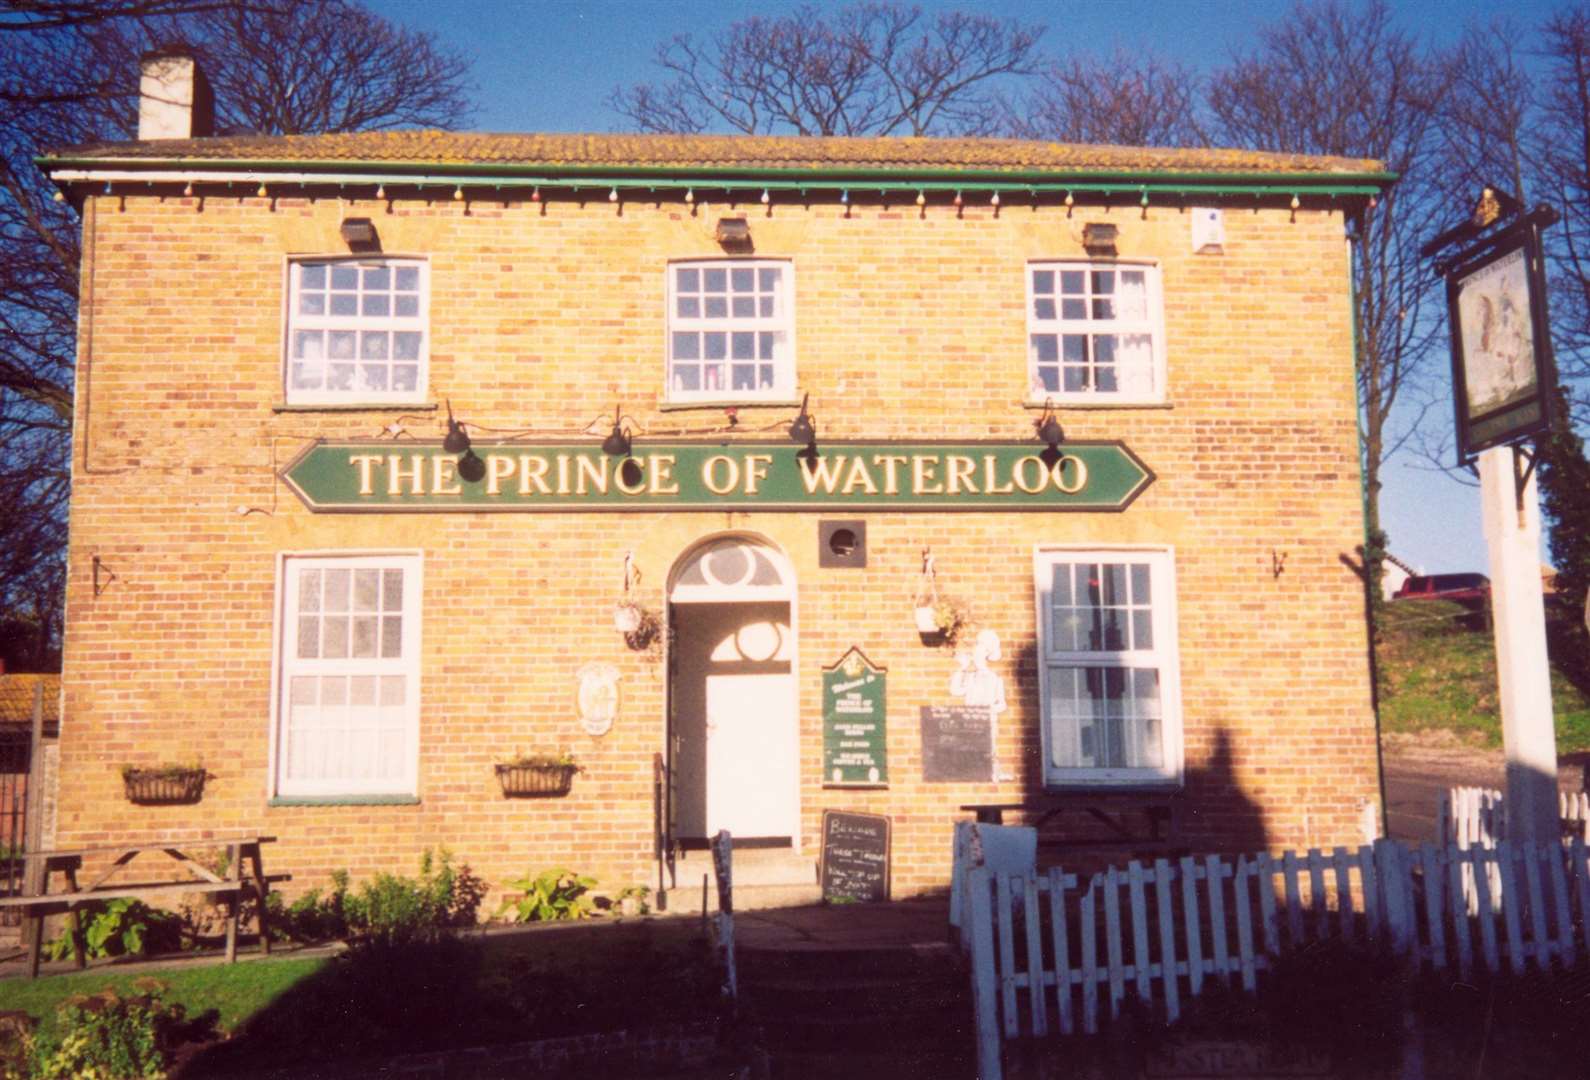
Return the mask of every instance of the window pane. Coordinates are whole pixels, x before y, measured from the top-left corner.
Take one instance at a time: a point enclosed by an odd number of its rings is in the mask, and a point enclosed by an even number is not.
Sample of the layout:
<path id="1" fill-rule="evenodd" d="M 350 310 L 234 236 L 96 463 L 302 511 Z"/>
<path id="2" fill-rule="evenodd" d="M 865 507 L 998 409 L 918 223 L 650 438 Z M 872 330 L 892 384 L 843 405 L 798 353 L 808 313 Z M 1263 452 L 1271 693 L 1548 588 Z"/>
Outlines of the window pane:
<path id="1" fill-rule="evenodd" d="M 325 311 L 325 293 L 304 293 L 300 298 L 300 313 L 306 315 L 322 315 Z"/>
<path id="2" fill-rule="evenodd" d="M 750 360 L 755 359 L 755 334 L 750 332 L 734 332 L 732 336 L 732 358 L 736 360 Z"/>
<path id="3" fill-rule="evenodd" d="M 732 302 L 732 313 L 735 318 L 754 318 L 756 314 L 755 308 L 756 304 L 755 298 L 751 296 L 735 296 Z"/>
<path id="4" fill-rule="evenodd" d="M 1056 306 L 1053 298 L 1037 298 L 1034 305 L 1034 316 L 1040 319 L 1053 320 L 1056 316 Z"/>
<path id="5" fill-rule="evenodd" d="M 679 296 L 677 300 L 677 315 L 682 318 L 696 318 L 700 316 L 700 302 L 698 297 L 690 296 Z"/>
<path id="6" fill-rule="evenodd" d="M 320 360 L 323 356 L 323 333 L 319 331 L 297 331 L 294 336 L 293 356 L 306 360 Z"/>
<path id="7" fill-rule="evenodd" d="M 319 648 L 319 619 L 314 616 L 299 616 L 298 627 L 297 656 L 302 659 L 311 659 L 318 656 Z"/>
<path id="8" fill-rule="evenodd" d="M 674 332 L 673 337 L 673 357 L 677 360 L 696 360 L 700 358 L 700 351 L 699 334 L 692 332 Z"/>
<path id="9" fill-rule="evenodd" d="M 1085 319 L 1087 310 L 1085 301 L 1080 299 L 1063 299 L 1061 309 L 1062 317 L 1066 319 Z"/>
<path id="10" fill-rule="evenodd" d="M 697 365 L 677 366 L 674 371 L 674 389 L 682 391 L 694 391 L 700 389 L 700 371 Z"/>
<path id="11" fill-rule="evenodd" d="M 709 318 L 725 318 L 728 314 L 727 300 L 721 296 L 713 296 L 709 295 L 706 299 L 705 306 L 705 315 Z"/>
<path id="12" fill-rule="evenodd" d="M 373 391 L 386 391 L 388 386 L 388 368 L 384 365 L 376 365 L 367 364 L 361 365 L 362 379 L 362 389 Z"/>
<path id="13" fill-rule="evenodd" d="M 398 675 L 396 676 L 382 676 L 380 680 L 380 704 L 384 707 L 399 707 L 405 704 L 406 698 L 406 676 Z"/>
<path id="14" fill-rule="evenodd" d="M 373 568 L 361 568 L 353 571 L 353 611 L 368 612 L 377 610 L 379 604 L 381 571 Z"/>
<path id="15" fill-rule="evenodd" d="M 1032 335 L 1031 341 L 1035 358 L 1039 364 L 1050 364 L 1057 363 L 1059 358 L 1057 337 L 1051 334 Z"/>
<path id="16" fill-rule="evenodd" d="M 759 313 L 762 318 L 773 318 L 775 315 L 775 298 L 771 296 L 762 296 L 759 301 Z"/>
<path id="17" fill-rule="evenodd" d="M 369 317 L 387 317 L 390 313 L 390 298 L 385 294 L 366 294 L 363 298 L 363 315 Z"/>
<path id="18" fill-rule="evenodd" d="M 329 569 L 324 572 L 324 610 L 335 612 L 344 612 L 348 610 L 350 587 L 350 571 L 346 569 Z"/>
<path id="19" fill-rule="evenodd" d="M 402 610 L 403 592 L 403 569 L 387 569 L 382 572 L 382 608 L 389 612 Z"/>
<path id="20" fill-rule="evenodd" d="M 331 285 L 334 289 L 343 290 L 353 290 L 357 289 L 358 275 L 357 268 L 344 265 L 336 265 L 331 268 Z"/>
<path id="21" fill-rule="evenodd" d="M 1114 300 L 1107 298 L 1095 298 L 1092 303 L 1092 317 L 1096 320 L 1111 320 L 1115 318 Z"/>
<path id="22" fill-rule="evenodd" d="M 335 364 L 330 366 L 326 384 L 328 389 L 339 390 L 348 390 L 353 388 L 355 367 L 351 364 Z"/>
<path id="23" fill-rule="evenodd" d="M 737 364 L 732 366 L 732 389 L 737 390 L 755 390 L 755 365 L 743 365 Z"/>
<path id="24" fill-rule="evenodd" d="M 705 357 L 709 360 L 720 360 L 726 358 L 728 345 L 728 335 L 720 332 L 703 334 L 705 349 Z"/>
<path id="25" fill-rule="evenodd" d="M 1050 294 L 1054 293 L 1055 275 L 1053 270 L 1034 270 L 1032 276 L 1034 294 Z"/>
<path id="26" fill-rule="evenodd" d="M 418 384 L 418 367 L 411 365 L 396 365 L 392 371 L 392 390 L 396 392 L 411 392 L 417 390 Z"/>
<path id="27" fill-rule="evenodd" d="M 353 331 L 345 331 L 336 330 L 328 332 L 328 354 L 333 359 L 353 359 L 356 354 L 357 333 Z"/>
<path id="28" fill-rule="evenodd" d="M 703 272 L 704 291 L 720 293 L 725 292 L 727 288 L 727 271 L 723 268 L 709 268 Z"/>
<path id="29" fill-rule="evenodd" d="M 772 332 L 761 332 L 758 337 L 758 358 L 764 360 L 770 360 L 775 358 L 775 353 L 777 340 L 780 335 Z"/>
<path id="30" fill-rule="evenodd" d="M 759 269 L 759 279 L 760 289 L 764 292 L 771 292 L 778 288 L 781 277 L 781 269 L 774 267 L 764 267 Z"/>
<path id="31" fill-rule="evenodd" d="M 300 285 L 302 289 L 324 289 L 326 284 L 326 266 L 322 264 L 301 264 L 300 269 Z"/>
<path id="32" fill-rule="evenodd" d="M 357 658 L 372 658 L 376 656 L 377 650 L 378 618 L 372 615 L 356 616 L 352 620 L 352 657 Z"/>
<path id="33" fill-rule="evenodd" d="M 419 312 L 418 296 L 408 295 L 396 295 L 394 302 L 394 315 L 401 317 L 416 317 Z"/>
<path id="34" fill-rule="evenodd" d="M 1115 272 L 1111 270 L 1093 271 L 1092 276 L 1092 289 L 1095 294 L 1110 294 L 1114 292 Z"/>
<path id="35" fill-rule="evenodd" d="M 1084 291 L 1085 273 L 1079 270 L 1067 270 L 1060 273 L 1061 288 L 1063 293 L 1070 295 L 1081 295 Z"/>
<path id="36" fill-rule="evenodd" d="M 356 293 L 332 293 L 331 298 L 331 314 L 335 316 L 356 316 L 358 311 L 358 298 Z"/>
<path id="37" fill-rule="evenodd" d="M 412 292 L 417 291 L 419 287 L 419 268 L 415 266 L 398 266 L 396 270 L 395 278 L 396 282 L 396 288 L 401 291 Z"/>
<path id="38" fill-rule="evenodd" d="M 299 573 L 299 588 L 298 611 L 303 612 L 314 612 L 320 610 L 320 593 L 321 571 L 317 569 L 301 569 Z"/>
<path id="39" fill-rule="evenodd" d="M 755 288 L 754 281 L 754 271 L 750 268 L 734 268 L 731 273 L 732 290 L 737 293 L 746 292 L 753 292 Z"/>
<path id="40" fill-rule="evenodd" d="M 384 658 L 400 658 L 402 654 L 402 616 L 389 616 L 382 617 L 381 636 L 381 648 L 380 655 Z"/>
<path id="41" fill-rule="evenodd" d="M 1060 387 L 1059 371 L 1053 367 L 1044 367 L 1039 369 L 1039 384 L 1045 392 L 1057 392 Z"/>
<path id="42" fill-rule="evenodd" d="M 698 292 L 700 288 L 700 272 L 696 269 L 679 268 L 676 272 L 676 289 L 680 292 Z"/>
<path id="43" fill-rule="evenodd" d="M 391 274 L 388 266 L 364 268 L 362 286 L 365 291 L 388 291 L 391 286 Z"/>
<path id="44" fill-rule="evenodd" d="M 344 658 L 348 656 L 349 642 L 349 620 L 347 616 L 328 616 L 324 618 L 323 656 L 327 658 Z"/>
<path id="45" fill-rule="evenodd" d="M 367 360 L 382 360 L 387 358 L 390 335 L 382 330 L 375 332 L 364 332 L 361 336 L 361 356 Z"/>
<path id="46" fill-rule="evenodd" d="M 393 355 L 395 359 L 404 360 L 415 360 L 419 358 L 422 333 L 409 331 L 394 332 L 393 339 Z"/>

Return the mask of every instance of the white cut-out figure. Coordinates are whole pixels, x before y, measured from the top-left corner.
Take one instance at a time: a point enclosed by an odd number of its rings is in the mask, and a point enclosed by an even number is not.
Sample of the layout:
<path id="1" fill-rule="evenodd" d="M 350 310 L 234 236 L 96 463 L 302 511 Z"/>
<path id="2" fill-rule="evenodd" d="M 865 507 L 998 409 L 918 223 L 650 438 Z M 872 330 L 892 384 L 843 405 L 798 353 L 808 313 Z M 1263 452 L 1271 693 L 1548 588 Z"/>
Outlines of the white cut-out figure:
<path id="1" fill-rule="evenodd" d="M 989 668 L 989 663 L 1000 660 L 1002 656 L 999 638 L 994 631 L 986 629 L 977 633 L 973 652 L 960 651 L 956 656 L 957 668 L 950 681 L 950 693 L 963 698 L 968 705 L 989 707 L 991 716 L 997 716 L 1007 709 L 1003 678 Z"/>

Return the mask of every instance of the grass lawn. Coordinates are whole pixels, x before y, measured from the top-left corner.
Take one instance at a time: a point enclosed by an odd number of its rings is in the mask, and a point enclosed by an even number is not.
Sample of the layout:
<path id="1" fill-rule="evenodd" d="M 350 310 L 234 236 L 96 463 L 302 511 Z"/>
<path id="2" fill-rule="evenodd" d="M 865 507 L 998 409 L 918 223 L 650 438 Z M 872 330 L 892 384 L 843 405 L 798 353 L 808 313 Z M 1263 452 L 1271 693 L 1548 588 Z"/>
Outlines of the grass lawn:
<path id="1" fill-rule="evenodd" d="M 1501 734 L 1493 637 L 1483 615 L 1446 601 L 1419 600 L 1387 603 L 1382 609 L 1378 655 L 1382 723 L 1387 732 L 1416 732 L 1438 729 L 1452 732 L 1463 741 L 1488 746 L 1500 746 Z M 1590 661 L 1585 634 L 1569 613 L 1556 613 L 1548 606 L 1548 640 L 1552 663 L 1552 689 L 1558 748 L 1561 753 L 1590 750 Z"/>
<path id="2" fill-rule="evenodd" d="M 22 1009 L 48 1023 L 61 999 L 110 987 L 137 993 L 132 983 L 154 976 L 169 987 L 165 998 L 184 1005 L 190 1018 L 214 1011 L 216 1028 L 231 1037 L 203 1049 L 189 1065 L 197 1076 L 301 1067 L 339 1059 L 354 1060 L 664 1023 L 711 1020 L 718 1015 L 719 980 L 695 920 L 643 920 L 546 926 L 515 934 L 464 937 L 431 946 L 353 953 L 337 958 L 247 960 L 237 964 L 117 973 L 97 972 L 0 981 L 0 1009 Z"/>

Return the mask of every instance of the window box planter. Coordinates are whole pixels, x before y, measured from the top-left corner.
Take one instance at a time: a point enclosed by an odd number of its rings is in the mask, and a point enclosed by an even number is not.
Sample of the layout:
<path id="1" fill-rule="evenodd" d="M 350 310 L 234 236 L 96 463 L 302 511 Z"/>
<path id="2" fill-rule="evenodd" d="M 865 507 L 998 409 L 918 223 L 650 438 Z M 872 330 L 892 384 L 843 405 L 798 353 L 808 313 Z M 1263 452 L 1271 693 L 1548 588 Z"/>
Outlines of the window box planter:
<path id="1" fill-rule="evenodd" d="M 122 769 L 126 797 L 130 802 L 140 805 L 175 805 L 196 803 L 201 800 L 207 773 L 204 768 L 141 768 L 129 766 Z"/>
<path id="2" fill-rule="evenodd" d="M 567 796 L 570 792 L 574 775 L 582 770 L 574 763 L 528 762 L 497 763 L 495 770 L 505 798 L 550 798 Z"/>

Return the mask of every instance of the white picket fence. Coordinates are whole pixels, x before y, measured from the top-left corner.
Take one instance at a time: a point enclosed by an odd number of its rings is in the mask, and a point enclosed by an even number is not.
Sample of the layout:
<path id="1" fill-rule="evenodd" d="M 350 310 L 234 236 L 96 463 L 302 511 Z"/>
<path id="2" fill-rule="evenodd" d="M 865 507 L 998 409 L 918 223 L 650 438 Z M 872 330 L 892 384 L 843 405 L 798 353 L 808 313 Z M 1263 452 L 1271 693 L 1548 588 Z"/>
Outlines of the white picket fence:
<path id="1" fill-rule="evenodd" d="M 1590 907 L 1590 869 L 1583 837 L 1569 845 L 1423 846 L 1415 850 L 1385 839 L 1367 847 L 1239 856 L 1234 862 L 1217 855 L 1131 863 L 1080 879 L 1059 869 L 1010 873 L 979 866 L 967 872 L 963 930 L 970 948 L 981 1080 L 998 1080 L 1003 1040 L 1097 1031 L 1104 1015 L 1116 1016 L 1130 992 L 1169 1022 L 1178 1018 L 1185 1000 L 1216 980 L 1263 992 L 1261 974 L 1282 951 L 1327 938 L 1386 941 L 1400 954 L 1434 969 L 1509 971 L 1572 965 L 1590 954 L 1584 930 Z M 1476 883 L 1476 913 L 1471 917 L 1464 899 L 1464 868 Z"/>
<path id="2" fill-rule="evenodd" d="M 1500 790 L 1470 786 L 1452 787 L 1443 795 L 1438 810 L 1436 842 L 1439 846 L 1453 844 L 1465 851 L 1476 846 L 1492 850 L 1507 832 L 1505 796 Z M 1590 842 L 1590 793 L 1582 792 L 1559 792 L 1560 823 L 1564 839 L 1581 838 Z M 1462 891 L 1470 916 L 1478 913 L 1478 899 L 1472 866 L 1465 866 L 1462 875 Z M 1488 883 L 1493 901 L 1500 895 L 1496 866 L 1491 864 Z"/>

